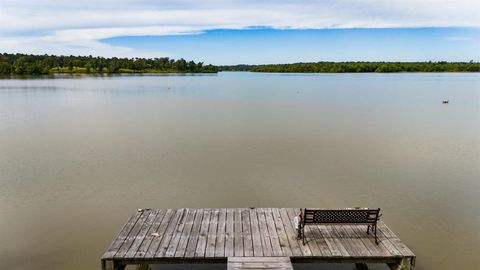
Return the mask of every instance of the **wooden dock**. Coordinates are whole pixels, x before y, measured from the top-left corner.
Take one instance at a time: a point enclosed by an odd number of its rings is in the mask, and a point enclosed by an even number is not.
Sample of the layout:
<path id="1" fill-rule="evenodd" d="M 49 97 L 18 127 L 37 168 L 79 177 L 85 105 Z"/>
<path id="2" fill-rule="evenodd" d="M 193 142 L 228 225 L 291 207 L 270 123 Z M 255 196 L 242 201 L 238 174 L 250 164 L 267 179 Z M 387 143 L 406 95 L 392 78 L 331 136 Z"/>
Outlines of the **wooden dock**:
<path id="1" fill-rule="evenodd" d="M 297 208 L 224 208 L 221 209 L 146 209 L 138 211 L 132 215 L 102 257 L 102 269 L 107 270 L 123 269 L 126 265 L 135 264 L 148 268 L 149 264 L 171 263 L 175 264 L 190 263 L 228 263 L 228 269 L 292 269 L 291 264 L 296 262 L 309 263 L 354 263 L 359 265 L 367 263 L 385 263 L 395 270 L 411 270 L 415 263 L 415 255 L 381 220 L 378 225 L 379 245 L 375 244 L 374 236 L 366 234 L 366 225 L 315 225 L 306 227 L 305 234 L 308 242 L 304 245 L 298 240 L 293 220 L 301 210 Z"/>

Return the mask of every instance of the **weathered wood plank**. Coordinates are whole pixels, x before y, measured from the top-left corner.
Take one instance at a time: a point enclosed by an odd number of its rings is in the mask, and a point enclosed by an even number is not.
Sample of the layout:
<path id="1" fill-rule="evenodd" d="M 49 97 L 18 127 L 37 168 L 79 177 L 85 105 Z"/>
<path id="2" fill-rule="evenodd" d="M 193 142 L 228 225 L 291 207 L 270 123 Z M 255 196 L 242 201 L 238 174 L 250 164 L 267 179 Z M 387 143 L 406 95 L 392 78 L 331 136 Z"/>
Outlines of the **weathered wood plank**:
<path id="1" fill-rule="evenodd" d="M 211 219 L 209 223 L 208 235 L 206 244 L 206 248 L 205 257 L 210 258 L 216 257 L 215 256 L 215 248 L 217 233 L 218 226 L 219 214 L 220 213 L 219 209 L 212 209 Z"/>
<path id="2" fill-rule="evenodd" d="M 386 248 L 382 245 L 377 245 L 374 238 L 367 238 L 366 236 L 367 234 L 365 229 L 363 228 L 366 226 L 358 226 L 353 225 L 349 226 L 352 230 L 363 243 L 365 246 L 370 252 L 372 256 L 390 256 L 390 254 Z"/>
<path id="3" fill-rule="evenodd" d="M 332 240 L 335 245 L 335 246 L 341 253 L 343 258 L 344 257 L 351 257 L 350 253 L 347 250 L 347 249 L 339 238 L 336 231 L 332 228 L 335 227 L 331 225 L 327 225 L 326 227 L 325 225 L 325 234 Z"/>
<path id="4" fill-rule="evenodd" d="M 388 226 L 383 222 L 379 222 L 378 227 L 380 233 L 384 234 L 401 254 L 408 257 L 415 256 L 413 252 L 404 244 Z"/>
<path id="5" fill-rule="evenodd" d="M 389 234 L 390 236 L 385 235 L 385 230 L 383 229 L 378 228 L 379 244 L 384 246 L 389 252 L 392 256 L 400 257 L 403 256 L 401 251 L 399 251 L 391 241 L 390 239 L 393 237 L 397 237 L 395 235 L 391 236 L 391 234 Z"/>
<path id="6" fill-rule="evenodd" d="M 371 256 L 371 252 L 368 250 L 364 244 L 357 236 L 352 230 L 350 225 L 343 225 L 345 226 L 341 226 L 346 233 L 347 233 L 348 237 L 353 244 L 353 245 L 355 248 L 357 253 L 361 255 L 359 256 Z"/>
<path id="7" fill-rule="evenodd" d="M 175 210 L 173 209 L 168 209 L 165 214 L 165 215 L 160 224 L 156 232 L 153 232 L 155 235 L 150 244 L 150 245 L 145 253 L 145 254 L 144 258 L 151 258 L 155 257 L 155 254 L 161 242 L 165 235 L 165 231 L 171 219 L 175 212 Z"/>
<path id="8" fill-rule="evenodd" d="M 150 215 L 151 212 L 154 212 L 150 210 L 143 211 L 143 212 L 141 216 L 127 236 L 127 237 L 120 248 L 119 248 L 117 252 L 114 256 L 114 258 L 121 258 L 125 257 L 126 254 L 133 243 L 137 237 L 143 225 L 146 220 Z"/>
<path id="9" fill-rule="evenodd" d="M 397 250 L 399 250 L 402 255 L 402 256 L 409 257 L 414 257 L 415 255 L 399 238 L 395 237 L 395 238 L 388 239 L 390 240 Z"/>
<path id="10" fill-rule="evenodd" d="M 379 241 L 379 245 L 381 245 L 387 249 L 390 254 L 390 256 L 398 257 L 402 256 L 401 252 L 392 244 L 388 238 L 383 238 L 383 239 Z"/>
<path id="11" fill-rule="evenodd" d="M 292 256 L 297 256 L 299 257 L 303 255 L 302 250 L 299 245 L 299 241 L 297 239 L 297 233 L 295 228 L 294 227 L 293 218 L 288 217 L 288 210 L 284 208 L 279 208 L 281 209 L 278 209 L 280 216 L 282 220 L 282 224 L 284 225 L 288 241 L 289 241 L 290 249 L 291 247 Z"/>
<path id="12" fill-rule="evenodd" d="M 414 264 L 415 255 L 383 222 L 379 223 L 378 232 L 379 245 L 375 244 L 373 234 L 366 234 L 367 225 L 310 225 L 305 228 L 307 244 L 303 245 L 298 239 L 293 220 L 300 209 L 287 208 L 229 209 L 164 209 L 140 211 L 131 216 L 102 258 L 102 268 L 121 268 L 130 263 L 142 263 L 146 265 L 157 262 L 173 263 L 185 261 L 191 263 L 198 259 L 204 262 L 216 261 L 221 262 L 226 258 L 241 257 L 249 258 L 248 267 L 259 267 L 271 269 L 270 257 L 280 258 L 288 256 L 300 261 L 311 261 L 353 262 L 359 264 L 367 262 L 384 262 L 395 268 L 404 267 L 408 263 L 408 270 Z M 236 261 L 235 267 L 246 267 L 246 263 Z"/>
<path id="13" fill-rule="evenodd" d="M 200 230 L 201 227 L 204 214 L 204 209 L 197 209 L 190 237 L 188 242 L 187 247 L 185 254 L 185 257 L 190 258 L 194 257 L 198 241 Z"/>
<path id="14" fill-rule="evenodd" d="M 250 214 L 248 209 L 243 209 L 241 210 L 242 222 L 242 231 L 244 242 L 244 256 L 249 257 L 253 256 L 254 255 L 253 246 L 253 238 L 251 230 Z"/>
<path id="15" fill-rule="evenodd" d="M 290 262 L 290 258 L 288 257 L 280 256 L 282 257 L 273 257 L 269 256 L 271 257 L 229 257 L 227 260 L 227 262 L 282 262 L 280 263 Z"/>
<path id="16" fill-rule="evenodd" d="M 126 253 L 124 257 L 133 258 L 134 258 L 140 246 L 145 239 L 147 233 L 150 229 L 154 222 L 156 217 L 159 212 L 159 210 L 152 210 L 148 215 L 138 234 L 135 238 L 131 246 L 127 252 Z"/>
<path id="17" fill-rule="evenodd" d="M 176 228 L 172 238 L 165 253 L 165 257 L 174 257 L 176 253 L 182 236 L 184 235 L 184 231 L 189 231 L 191 227 L 191 225 L 189 229 L 187 225 L 190 220 L 190 224 L 194 222 L 193 221 L 195 210 L 191 209 L 184 209 L 182 215 L 179 220 L 177 228 Z M 179 248 L 182 249 L 182 247 Z"/>
<path id="18" fill-rule="evenodd" d="M 322 254 L 320 250 L 320 248 L 317 243 L 317 240 L 313 232 L 313 226 L 306 226 L 304 232 L 305 233 L 306 245 L 308 245 L 312 253 L 312 256 L 322 256 Z"/>
<path id="19" fill-rule="evenodd" d="M 215 245 L 215 250 L 214 257 L 225 257 L 225 250 L 226 230 L 226 223 L 227 213 L 226 209 L 221 209 L 219 210 L 218 221 L 218 225 L 216 238 Z"/>
<path id="20" fill-rule="evenodd" d="M 243 244 L 244 242 L 243 240 L 244 236 L 242 228 L 242 222 L 241 209 L 234 209 L 234 233 L 235 251 L 234 253 L 236 257 L 240 257 L 244 256 Z"/>
<path id="21" fill-rule="evenodd" d="M 258 219 L 260 235 L 261 243 L 262 243 L 263 255 L 266 256 L 272 256 L 273 252 L 269 233 L 268 232 L 267 224 L 264 210 L 260 208 L 256 209 Z"/>
<path id="22" fill-rule="evenodd" d="M 320 230 L 319 226 L 311 226 L 312 228 L 312 230 L 311 230 L 315 238 L 315 241 L 320 250 L 321 256 L 328 257 L 332 256 L 332 254 L 329 247 Z"/>
<path id="23" fill-rule="evenodd" d="M 281 247 L 283 256 L 292 256 L 292 252 L 288 239 L 283 222 L 281 218 L 279 213 L 278 208 L 272 208 L 271 210 L 273 215 L 275 226 L 279 240 L 280 246 Z"/>
<path id="24" fill-rule="evenodd" d="M 153 223 L 144 238 L 135 255 L 135 258 L 143 258 L 149 248 L 151 243 L 155 237 L 157 237 L 158 236 L 154 235 L 158 230 L 160 225 L 164 217 L 165 217 L 166 211 L 165 209 L 159 209 L 156 217 Z"/>
<path id="25" fill-rule="evenodd" d="M 164 233 L 164 236 L 161 243 L 158 248 L 156 252 L 155 257 L 165 257 L 165 254 L 170 244 L 170 243 L 174 237 L 177 227 L 182 226 L 183 226 L 185 219 L 186 213 L 186 209 L 177 209 L 174 216 L 171 219 L 171 220 Z"/>
<path id="26" fill-rule="evenodd" d="M 210 220 L 212 213 L 212 209 L 205 209 L 202 221 L 196 249 L 195 252 L 195 257 L 205 257 L 207 239 L 208 235 L 208 231 L 210 222 Z"/>
<path id="27" fill-rule="evenodd" d="M 249 209 L 250 220 L 251 224 L 252 235 L 253 247 L 254 256 L 256 257 L 263 256 L 263 252 L 262 243 L 260 236 L 260 232 L 258 219 L 257 212 L 255 209 Z"/>
<path id="28" fill-rule="evenodd" d="M 312 252 L 309 246 L 307 245 L 303 245 L 302 241 L 301 239 L 297 239 L 297 243 L 299 246 L 299 247 L 301 250 L 304 257 L 308 257 L 313 256 Z M 292 228 L 294 227 L 294 218 L 300 213 L 300 209 L 290 208 L 289 208 L 285 210 L 287 210 L 288 217 L 291 222 Z M 297 236 L 297 234 L 295 230 L 295 239 Z"/>
<path id="29" fill-rule="evenodd" d="M 279 236 L 278 236 L 272 211 L 269 207 L 264 209 L 268 232 L 270 236 L 270 240 L 272 244 L 273 257 L 274 256 L 284 256 L 283 253 L 280 243 Z"/>
<path id="30" fill-rule="evenodd" d="M 107 249 L 107 250 L 102 257 L 102 259 L 108 259 L 113 258 L 116 253 L 117 253 L 119 248 L 121 247 L 127 236 L 135 225 L 140 217 L 143 213 L 143 211 L 141 212 L 138 211 L 133 214 L 130 217 L 127 222 L 122 228 L 114 240 Z"/>
<path id="31" fill-rule="evenodd" d="M 332 228 L 332 232 L 335 232 L 335 236 L 342 244 L 348 252 L 350 256 L 354 257 L 358 257 L 361 256 L 361 255 L 356 248 L 354 244 L 349 237 L 349 235 L 343 229 L 343 225 L 334 225 L 330 228 Z"/>
<path id="32" fill-rule="evenodd" d="M 189 209 L 187 216 L 185 225 L 178 244 L 173 257 L 184 257 L 187 249 L 187 245 L 189 241 L 191 235 L 194 222 L 197 213 L 197 209 Z M 169 251 L 167 249 L 167 256 L 169 255 Z"/>
<path id="33" fill-rule="evenodd" d="M 247 269 L 252 270 L 260 270 L 264 269 L 275 270 L 293 270 L 293 268 L 289 258 L 287 257 L 228 257 L 227 270 L 243 270 Z"/>
<path id="34" fill-rule="evenodd" d="M 348 253 L 346 251 L 343 253 L 342 254 L 341 247 L 337 246 L 337 245 L 330 235 L 328 231 L 328 227 L 324 225 L 319 225 L 318 228 L 319 231 L 322 236 L 323 239 L 327 245 L 330 251 L 332 257 L 338 257 L 340 258 L 344 256 L 344 253 Z"/>
<path id="35" fill-rule="evenodd" d="M 387 238 L 392 238 L 397 237 L 395 233 L 387 226 L 385 224 L 383 221 L 379 221 L 377 225 L 379 231 L 384 234 Z"/>
<path id="36" fill-rule="evenodd" d="M 331 225 L 326 225 L 322 231 L 322 235 L 324 235 L 325 239 L 325 240 L 329 246 L 333 257 L 333 253 L 335 256 L 344 257 L 349 257 L 350 255 L 343 245 L 342 244 L 336 237 Z"/>
<path id="37" fill-rule="evenodd" d="M 230 208 L 226 210 L 227 217 L 226 221 L 226 225 L 225 246 L 225 257 L 227 257 L 234 256 L 235 252 L 235 246 L 234 239 L 235 235 L 234 226 L 234 209 Z"/>

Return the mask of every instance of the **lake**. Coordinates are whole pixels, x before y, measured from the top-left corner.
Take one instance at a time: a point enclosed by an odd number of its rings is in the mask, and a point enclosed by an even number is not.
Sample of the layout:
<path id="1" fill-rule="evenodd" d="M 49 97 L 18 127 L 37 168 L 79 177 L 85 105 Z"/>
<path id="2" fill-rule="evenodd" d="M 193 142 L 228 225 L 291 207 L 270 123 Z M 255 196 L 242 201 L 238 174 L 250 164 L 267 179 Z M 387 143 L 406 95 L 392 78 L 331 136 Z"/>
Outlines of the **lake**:
<path id="1" fill-rule="evenodd" d="M 138 208 L 225 207 L 381 207 L 383 214 L 382 218 L 417 255 L 417 269 L 477 269 L 480 261 L 480 74 L 451 73 L 447 74 L 291 74 L 223 73 L 206 75 L 82 76 L 59 76 L 55 79 L 0 79 L 0 244 L 0 264 L 2 269 L 100 269 L 100 257 L 130 214 Z M 442 104 L 443 99 L 450 99 L 450 104 Z"/>

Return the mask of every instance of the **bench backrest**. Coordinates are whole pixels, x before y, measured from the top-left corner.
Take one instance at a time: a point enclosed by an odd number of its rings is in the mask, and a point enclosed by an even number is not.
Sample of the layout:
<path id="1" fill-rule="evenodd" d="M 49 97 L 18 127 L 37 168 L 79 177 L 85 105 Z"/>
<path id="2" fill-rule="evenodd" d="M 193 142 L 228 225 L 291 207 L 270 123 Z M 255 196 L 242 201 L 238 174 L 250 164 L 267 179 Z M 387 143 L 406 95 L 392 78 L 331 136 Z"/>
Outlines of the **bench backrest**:
<path id="1" fill-rule="evenodd" d="M 380 209 L 335 209 L 332 210 L 328 209 L 309 209 L 305 208 L 303 212 L 303 224 L 376 224 L 379 217 Z"/>

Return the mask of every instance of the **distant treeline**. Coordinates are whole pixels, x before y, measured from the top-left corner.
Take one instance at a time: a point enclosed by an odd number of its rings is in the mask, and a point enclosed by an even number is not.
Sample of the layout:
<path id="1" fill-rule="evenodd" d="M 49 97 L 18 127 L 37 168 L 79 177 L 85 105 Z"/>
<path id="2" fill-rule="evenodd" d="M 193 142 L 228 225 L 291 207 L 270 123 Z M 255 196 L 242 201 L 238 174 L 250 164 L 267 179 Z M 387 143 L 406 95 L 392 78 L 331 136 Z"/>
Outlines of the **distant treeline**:
<path id="1" fill-rule="evenodd" d="M 237 65 L 219 66 L 219 70 L 222 71 L 251 71 L 252 67 L 253 68 L 257 66 L 253 65 L 239 64 L 241 65 Z"/>
<path id="2" fill-rule="evenodd" d="M 36 75 L 58 73 L 158 73 L 211 73 L 218 72 L 218 67 L 211 65 L 205 65 L 201 62 L 187 61 L 183 59 L 174 60 L 167 57 L 147 59 L 148 58 L 110 58 L 87 56 L 65 56 L 43 55 L 9 54 L 0 54 L 0 74 L 5 75 Z"/>
<path id="3" fill-rule="evenodd" d="M 264 72 L 294 72 L 316 73 L 379 72 L 383 73 L 390 72 L 480 72 L 480 62 L 475 62 L 399 62 L 327 62 L 257 65 L 239 65 L 223 66 L 205 65 L 201 62 L 187 61 L 183 59 L 171 59 L 167 57 L 159 58 L 110 58 L 87 56 L 66 56 L 44 55 L 10 54 L 0 54 L 0 75 L 35 75 L 61 73 L 85 73 L 89 74 L 102 73 L 214 73 L 220 71 L 241 71 Z"/>
<path id="4" fill-rule="evenodd" d="M 480 72 L 480 63 L 471 61 L 469 62 L 446 62 L 442 61 L 440 62 L 327 62 L 305 63 L 280 64 L 260 65 L 247 65 L 225 66 L 221 66 L 218 68 L 222 71 L 241 71 L 264 72 L 272 72 L 313 73 L 346 73 L 350 72 L 355 73 L 378 72 L 380 73 L 397 72 Z"/>

